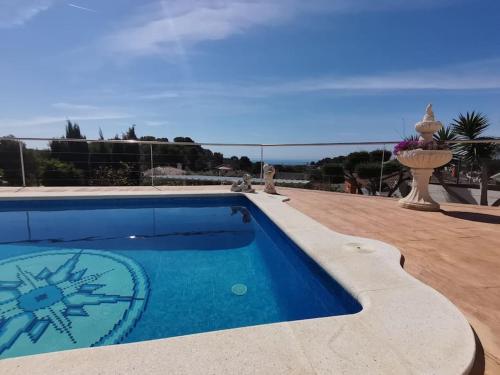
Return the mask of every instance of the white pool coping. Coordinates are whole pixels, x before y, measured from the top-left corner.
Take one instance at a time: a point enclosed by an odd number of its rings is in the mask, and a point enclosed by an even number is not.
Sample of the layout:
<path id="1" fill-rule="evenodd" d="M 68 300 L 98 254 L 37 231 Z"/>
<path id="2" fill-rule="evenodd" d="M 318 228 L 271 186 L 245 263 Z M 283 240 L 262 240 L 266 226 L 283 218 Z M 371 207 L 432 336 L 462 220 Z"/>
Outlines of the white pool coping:
<path id="1" fill-rule="evenodd" d="M 471 327 L 460 311 L 441 294 L 406 273 L 400 265 L 401 253 L 394 247 L 379 241 L 339 234 L 327 228 L 283 202 L 284 197 L 259 193 L 245 195 L 255 204 L 312 258 L 331 275 L 362 304 L 363 310 L 356 314 L 261 325 L 134 343 L 65 351 L 0 360 L 0 374 L 166 374 L 444 374 L 468 374 L 472 366 L 475 354 L 475 341 Z M 112 191 L 100 192 L 34 192 L 3 194 L 0 199 L 61 198 L 90 198 L 222 195 L 221 190 L 141 192 Z"/>

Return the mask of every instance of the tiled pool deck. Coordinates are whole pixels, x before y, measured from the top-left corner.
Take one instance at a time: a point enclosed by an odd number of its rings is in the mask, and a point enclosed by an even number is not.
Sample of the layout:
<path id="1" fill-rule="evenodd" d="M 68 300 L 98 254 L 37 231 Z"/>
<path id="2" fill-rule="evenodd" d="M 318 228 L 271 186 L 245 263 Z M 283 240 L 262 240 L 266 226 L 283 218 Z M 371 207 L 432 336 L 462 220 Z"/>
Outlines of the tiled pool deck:
<path id="1" fill-rule="evenodd" d="M 435 213 L 410 211 L 397 208 L 396 200 L 295 189 L 280 189 L 281 193 L 291 198 L 290 205 L 337 232 L 381 240 L 398 247 L 405 257 L 405 270 L 445 295 L 463 311 L 478 335 L 485 352 L 476 362 L 473 373 L 480 373 L 495 374 L 500 373 L 500 251 L 500 209 L 450 204 L 442 206 L 443 212 Z M 179 187 L 89 188 L 0 188 L 0 196 L 58 195 L 62 193 L 84 193 L 90 191 L 108 194 L 119 191 L 125 193 L 130 191 L 145 192 L 164 190 L 179 190 Z M 211 187 L 182 187 L 186 192 L 219 189 L 227 191 L 228 187 Z"/>
<path id="2" fill-rule="evenodd" d="M 461 309 L 473 327 L 484 349 L 484 364 L 479 357 L 473 373 L 482 374 L 484 365 L 486 374 L 500 374 L 500 208 L 455 204 L 445 204 L 441 206 L 443 212 L 424 212 L 401 209 L 396 205 L 396 200 L 392 199 L 296 189 L 281 189 L 282 193 L 292 198 L 289 204 L 311 217 L 337 232 L 376 239 L 389 243 L 397 247 L 405 258 L 404 267 L 406 271 L 443 294 Z"/>

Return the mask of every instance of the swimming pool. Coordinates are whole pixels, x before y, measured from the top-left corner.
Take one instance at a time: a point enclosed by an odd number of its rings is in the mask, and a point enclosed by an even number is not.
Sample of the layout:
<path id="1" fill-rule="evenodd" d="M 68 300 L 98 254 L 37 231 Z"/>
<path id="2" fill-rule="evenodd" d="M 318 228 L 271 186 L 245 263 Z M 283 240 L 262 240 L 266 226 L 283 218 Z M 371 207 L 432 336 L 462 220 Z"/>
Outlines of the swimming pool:
<path id="1" fill-rule="evenodd" d="M 86 347 L 133 342 L 269 323 L 357 313 L 361 310 L 361 305 L 287 237 L 263 212 L 245 197 L 234 196 L 191 197 L 40 200 L 0 201 L 0 358 Z"/>

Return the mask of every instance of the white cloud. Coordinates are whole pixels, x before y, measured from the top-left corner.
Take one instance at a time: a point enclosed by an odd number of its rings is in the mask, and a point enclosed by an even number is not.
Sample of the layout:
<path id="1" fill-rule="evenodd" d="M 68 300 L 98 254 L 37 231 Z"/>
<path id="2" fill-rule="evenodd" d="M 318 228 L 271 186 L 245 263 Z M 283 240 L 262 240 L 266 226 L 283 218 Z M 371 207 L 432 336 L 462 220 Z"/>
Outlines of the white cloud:
<path id="1" fill-rule="evenodd" d="M 68 120 L 77 122 L 82 121 L 114 120 L 132 118 L 133 116 L 123 111 L 115 109 L 95 106 L 83 104 L 55 103 L 51 106 L 56 110 L 52 114 L 36 116 L 20 119 L 0 119 L 0 123 L 9 128 L 32 127 L 45 125 L 60 124 Z"/>
<path id="2" fill-rule="evenodd" d="M 63 102 L 52 103 L 52 107 L 63 110 L 86 110 L 84 111 L 91 110 L 97 110 L 100 108 L 99 107 L 91 105 L 85 104 L 78 104 Z"/>
<path id="3" fill-rule="evenodd" d="M 80 10 L 96 13 L 97 11 L 93 9 L 86 7 L 71 3 L 68 3 L 67 6 Z"/>
<path id="4" fill-rule="evenodd" d="M 500 89 L 500 59 L 492 59 L 433 69 L 424 69 L 380 74 L 334 77 L 321 77 L 274 85 L 262 88 L 262 92 L 275 93 L 316 92 L 322 91 L 359 90 L 371 91 L 376 90 L 385 91 L 400 90 L 477 90 Z"/>
<path id="5" fill-rule="evenodd" d="M 23 119 L 18 120 L 14 119 L 1 119 L 0 122 L 6 125 L 5 127 L 15 128 L 22 127 L 27 127 L 44 125 L 59 124 L 64 123 L 68 120 L 75 121 L 75 122 L 84 121 L 110 120 L 130 118 L 132 116 L 125 114 L 103 114 L 101 115 L 89 115 L 63 116 L 39 116 Z"/>
<path id="6" fill-rule="evenodd" d="M 186 49 L 198 43 L 224 39 L 234 35 L 243 33 L 258 26 L 273 26 L 281 22 L 285 22 L 305 13 L 336 13 L 398 9 L 407 8 L 444 6 L 449 0 L 439 2 L 428 0 L 415 0 L 411 2 L 403 0 L 317 0 L 313 1 L 293 0 L 282 0 L 278 1 L 258 0 L 247 1 L 239 0 L 166 0 L 155 2 L 153 6 L 146 7 L 140 15 L 135 15 L 132 22 L 104 38 L 101 46 L 107 53 L 140 56 L 156 54 L 183 54 Z"/>
<path id="7" fill-rule="evenodd" d="M 306 80 L 273 85 L 259 88 L 259 91 L 264 95 L 322 92 L 347 90 L 356 91 L 386 91 L 409 90 L 473 90 L 500 89 L 500 82 L 497 78 L 490 80 L 486 77 L 481 77 L 477 79 L 470 77 L 463 79 L 459 76 L 451 75 L 436 77 L 425 75 L 424 77 L 417 72 L 412 74 L 394 74 L 374 75 L 334 78 L 329 77 L 325 78 Z"/>
<path id="8" fill-rule="evenodd" d="M 365 94 L 376 94 L 381 92 L 417 90 L 440 90 L 459 91 L 482 90 L 500 90 L 500 59 L 491 59 L 438 68 L 402 71 L 393 73 L 382 73 L 378 74 L 311 77 L 297 80 L 289 80 L 282 82 L 241 83 L 237 84 L 203 83 L 198 83 L 182 87 L 164 87 L 163 91 L 146 94 L 141 94 L 137 97 L 144 100 L 160 100 L 165 98 L 214 97 L 230 97 L 251 98 L 268 97 L 272 96 L 314 93 Z M 177 94 L 169 96 L 165 95 L 173 92 Z"/>
<path id="9" fill-rule="evenodd" d="M 156 127 L 161 126 L 168 125 L 171 123 L 167 121 L 159 121 L 151 120 L 147 120 L 143 122 L 144 124 L 145 125 L 151 127 Z"/>
<path id="10" fill-rule="evenodd" d="M 147 100 L 164 99 L 173 98 L 177 98 L 181 96 L 182 95 L 178 92 L 172 91 L 163 91 L 155 93 L 140 95 L 136 99 Z"/>
<path id="11" fill-rule="evenodd" d="M 0 28 L 5 28 L 18 26 L 22 25 L 40 13 L 48 9 L 54 4 L 56 0 L 0 0 Z"/>
<path id="12" fill-rule="evenodd" d="M 125 28 L 105 38 L 105 44 L 113 53 L 125 53 L 135 55 L 142 55 L 177 52 L 185 47 L 201 41 L 220 40 L 234 34 L 240 33 L 256 25 L 260 25 L 275 21 L 283 16 L 287 12 L 278 5 L 272 2 L 255 1 L 247 2 L 223 2 L 201 1 L 188 1 L 183 5 L 178 2 L 173 2 L 174 6 L 170 8 L 168 4 L 164 4 L 163 11 L 151 15 L 151 19 L 138 25 Z"/>

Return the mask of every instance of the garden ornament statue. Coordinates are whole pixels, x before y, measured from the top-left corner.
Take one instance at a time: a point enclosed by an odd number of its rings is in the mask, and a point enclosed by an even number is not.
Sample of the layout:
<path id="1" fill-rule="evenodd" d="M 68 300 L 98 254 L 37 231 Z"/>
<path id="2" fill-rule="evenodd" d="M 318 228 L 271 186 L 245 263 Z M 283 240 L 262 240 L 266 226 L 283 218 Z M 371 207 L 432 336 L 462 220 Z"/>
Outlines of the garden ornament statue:
<path id="1" fill-rule="evenodd" d="M 399 205 L 406 208 L 429 211 L 439 211 L 440 205 L 431 198 L 428 187 L 430 178 L 434 169 L 447 164 L 452 158 L 452 152 L 448 149 L 446 145 L 441 145 L 433 140 L 433 134 L 442 128 L 441 122 L 437 121 L 436 122 L 431 103 L 426 107 L 426 113 L 422 121 L 418 122 L 415 126 L 416 131 L 420 133 L 420 137 L 418 141 L 404 141 L 395 146 L 395 154 L 400 163 L 410 168 L 413 177 L 412 186 L 410 193 L 399 201 Z"/>
<path id="2" fill-rule="evenodd" d="M 238 192 L 251 193 L 255 192 L 251 185 L 251 181 L 252 177 L 248 174 L 244 174 L 241 180 L 236 181 L 232 184 L 231 189 L 232 192 Z"/>
<path id="3" fill-rule="evenodd" d="M 265 187 L 264 191 L 269 194 L 277 194 L 277 193 L 273 179 L 276 172 L 276 170 L 274 166 L 269 164 L 264 164 L 263 168 L 264 176 Z"/>

